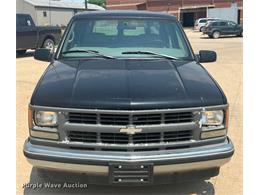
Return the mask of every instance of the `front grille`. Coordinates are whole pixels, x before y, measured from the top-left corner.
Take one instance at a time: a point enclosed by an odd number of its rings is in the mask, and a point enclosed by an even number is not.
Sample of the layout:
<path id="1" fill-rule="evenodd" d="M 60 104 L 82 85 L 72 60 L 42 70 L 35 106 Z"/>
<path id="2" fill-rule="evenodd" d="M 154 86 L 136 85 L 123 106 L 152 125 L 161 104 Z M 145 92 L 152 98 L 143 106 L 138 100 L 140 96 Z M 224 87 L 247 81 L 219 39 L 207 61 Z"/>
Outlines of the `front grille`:
<path id="1" fill-rule="evenodd" d="M 191 112 L 180 112 L 152 114 L 148 113 L 149 114 L 116 114 L 86 113 L 80 113 L 70 112 L 68 116 L 68 119 L 69 123 L 90 124 L 112 125 L 118 126 L 135 125 L 155 125 L 164 124 L 185 123 L 192 122 L 193 120 L 193 113 Z"/>
<path id="2" fill-rule="evenodd" d="M 134 135 L 130 135 L 119 133 L 109 133 L 85 132 L 73 131 L 69 131 L 68 136 L 69 140 L 72 142 L 94 143 L 115 144 L 120 144 L 124 145 L 129 144 L 141 144 L 168 143 L 175 142 L 188 141 L 192 139 L 192 131 L 190 130 L 186 130 L 184 131 L 169 131 L 165 132 L 147 133 L 139 133 Z"/>
<path id="3" fill-rule="evenodd" d="M 97 124 L 97 114 L 80 113 L 69 113 L 69 119 L 70 123 L 78 123 L 93 124 Z"/>
<path id="4" fill-rule="evenodd" d="M 134 115 L 133 118 L 133 124 L 136 125 L 146 125 L 161 124 L 162 122 L 162 115 L 160 114 L 147 114 L 143 115 Z"/>
<path id="5" fill-rule="evenodd" d="M 70 141 L 73 142 L 77 142 L 92 143 L 96 143 L 98 138 L 97 135 L 97 133 L 93 132 L 84 132 L 74 131 L 70 131 L 69 136 Z"/>
<path id="6" fill-rule="evenodd" d="M 128 125 L 129 121 L 129 116 L 127 115 L 118 115 L 112 114 L 114 115 L 110 114 L 100 114 L 100 124 L 107 125 Z M 96 123 L 98 123 L 98 120 L 96 120 Z"/>
<path id="7" fill-rule="evenodd" d="M 133 143 L 135 144 L 150 143 L 160 143 L 161 141 L 161 133 L 141 133 L 139 134 L 135 134 L 133 137 Z"/>
<path id="8" fill-rule="evenodd" d="M 180 123 L 191 122 L 193 120 L 193 116 L 192 112 L 184 112 L 182 113 L 166 113 L 164 119 L 164 120 L 166 124 L 175 123 Z"/>
<path id="9" fill-rule="evenodd" d="M 129 138 L 126 134 L 114 133 L 100 133 L 100 142 L 102 143 L 117 144 L 128 144 Z"/>

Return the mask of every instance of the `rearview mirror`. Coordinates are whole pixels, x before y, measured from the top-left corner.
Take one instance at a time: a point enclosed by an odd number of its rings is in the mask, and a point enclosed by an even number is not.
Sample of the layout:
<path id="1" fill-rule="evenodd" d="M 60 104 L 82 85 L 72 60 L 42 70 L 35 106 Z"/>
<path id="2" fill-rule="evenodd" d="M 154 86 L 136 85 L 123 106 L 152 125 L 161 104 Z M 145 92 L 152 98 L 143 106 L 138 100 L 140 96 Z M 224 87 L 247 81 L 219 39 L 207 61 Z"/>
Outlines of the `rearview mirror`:
<path id="1" fill-rule="evenodd" d="M 51 53 L 50 49 L 40 48 L 38 49 L 36 49 L 34 55 L 34 59 L 42 61 L 50 62 L 52 60 L 53 54 L 54 53 Z"/>
<path id="2" fill-rule="evenodd" d="M 198 54 L 199 62 L 203 63 L 206 62 L 215 62 L 217 58 L 217 55 L 215 51 L 204 50 L 200 50 L 202 51 L 199 51 L 199 56 Z"/>

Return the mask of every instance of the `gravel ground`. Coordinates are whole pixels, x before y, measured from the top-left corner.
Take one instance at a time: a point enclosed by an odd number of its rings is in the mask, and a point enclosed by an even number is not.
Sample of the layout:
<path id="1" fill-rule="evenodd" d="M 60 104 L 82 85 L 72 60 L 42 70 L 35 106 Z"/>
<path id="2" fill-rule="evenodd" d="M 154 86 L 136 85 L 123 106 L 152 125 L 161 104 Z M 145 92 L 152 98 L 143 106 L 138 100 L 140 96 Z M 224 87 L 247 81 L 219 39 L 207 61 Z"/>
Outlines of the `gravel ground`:
<path id="1" fill-rule="evenodd" d="M 39 188 L 35 189 L 23 188 L 23 184 L 30 183 L 43 183 L 37 177 L 37 172 L 27 162 L 22 153 L 23 144 L 28 135 L 27 124 L 27 108 L 31 95 L 36 84 L 48 64 L 48 63 L 37 61 L 33 59 L 33 52 L 28 52 L 27 54 L 16 59 L 16 65 L 17 101 L 16 103 L 17 111 L 16 115 L 17 119 L 17 130 L 16 139 L 17 143 L 16 147 L 17 151 L 17 194 L 81 194 L 132 194 L 197 194 L 206 194 L 235 195 L 242 194 L 242 165 L 243 153 L 242 149 L 243 139 L 242 127 L 243 110 L 242 106 L 243 82 L 242 72 L 243 56 L 243 39 L 236 37 L 223 38 L 216 40 L 209 39 L 197 32 L 187 29 L 186 31 L 195 53 L 202 49 L 206 49 L 215 50 L 218 55 L 217 63 L 203 64 L 218 82 L 224 91 L 228 99 L 230 106 L 230 112 L 229 135 L 234 143 L 236 151 L 230 163 L 229 163 L 222 168 L 219 176 L 207 181 L 169 185 L 146 187 L 131 187 L 131 191 L 129 188 L 118 187 L 100 186 L 91 185 L 84 189 L 57 189 Z M 67 177 L 71 177 L 68 173 Z"/>

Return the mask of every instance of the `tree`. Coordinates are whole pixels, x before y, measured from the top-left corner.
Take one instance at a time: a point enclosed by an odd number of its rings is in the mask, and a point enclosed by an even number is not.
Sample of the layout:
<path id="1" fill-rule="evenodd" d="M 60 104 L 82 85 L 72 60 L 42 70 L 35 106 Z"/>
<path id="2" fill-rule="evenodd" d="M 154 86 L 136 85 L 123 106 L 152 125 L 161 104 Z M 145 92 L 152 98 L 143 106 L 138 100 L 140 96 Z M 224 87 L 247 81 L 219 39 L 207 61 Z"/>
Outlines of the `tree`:
<path id="1" fill-rule="evenodd" d="M 87 0 L 89 1 L 85 0 L 86 1 L 89 3 L 98 5 L 105 8 L 106 6 L 106 0 Z"/>

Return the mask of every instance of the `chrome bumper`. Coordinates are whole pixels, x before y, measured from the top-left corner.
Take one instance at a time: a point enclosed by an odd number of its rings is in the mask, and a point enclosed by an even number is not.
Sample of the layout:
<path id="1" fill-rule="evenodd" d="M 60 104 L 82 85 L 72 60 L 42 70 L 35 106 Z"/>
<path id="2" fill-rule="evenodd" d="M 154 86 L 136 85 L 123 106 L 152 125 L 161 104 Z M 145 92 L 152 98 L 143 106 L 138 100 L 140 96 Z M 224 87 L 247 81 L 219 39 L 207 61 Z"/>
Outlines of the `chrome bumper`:
<path id="1" fill-rule="evenodd" d="M 102 174 L 107 175 L 109 170 L 108 166 L 85 165 L 77 164 L 54 162 L 39 160 L 27 159 L 29 163 L 33 165 L 35 167 L 59 170 L 73 172 L 81 172 L 95 174 Z M 190 163 L 179 164 L 165 165 L 154 166 L 154 171 L 153 169 L 154 174 L 160 174 L 172 172 L 181 172 L 198 170 L 203 169 L 208 169 L 222 166 L 230 160 L 230 158 L 224 158 L 226 159 L 222 159 L 206 161 Z"/>
<path id="2" fill-rule="evenodd" d="M 162 151 L 144 152 L 115 152 L 93 151 L 76 150 L 31 144 L 29 140 L 26 141 L 24 145 L 24 155 L 26 156 L 29 163 L 36 167 L 69 171 L 76 172 L 82 172 L 98 174 L 107 174 L 109 163 L 153 163 L 154 167 L 154 174 L 173 172 L 180 172 L 192 170 L 208 169 L 221 166 L 229 161 L 234 152 L 234 147 L 231 141 L 227 138 L 223 143 L 212 145 L 191 148 Z"/>

